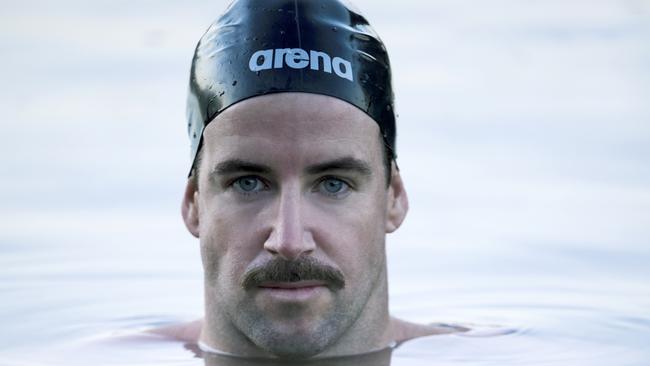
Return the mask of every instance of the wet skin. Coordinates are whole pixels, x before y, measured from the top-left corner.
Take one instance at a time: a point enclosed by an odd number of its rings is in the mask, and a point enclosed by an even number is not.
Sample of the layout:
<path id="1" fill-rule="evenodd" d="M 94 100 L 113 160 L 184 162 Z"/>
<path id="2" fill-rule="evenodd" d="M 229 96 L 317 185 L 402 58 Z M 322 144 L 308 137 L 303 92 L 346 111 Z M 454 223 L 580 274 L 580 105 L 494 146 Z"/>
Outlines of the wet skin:
<path id="1" fill-rule="evenodd" d="M 400 226 L 408 209 L 408 201 L 400 175 L 393 165 L 390 169 L 391 182 L 387 185 L 378 125 L 358 108 L 336 98 L 306 93 L 280 93 L 252 98 L 234 105 L 219 115 L 205 129 L 198 179 L 188 181 L 182 209 L 187 229 L 199 239 L 204 270 L 205 318 L 189 325 L 168 328 L 159 332 L 189 341 L 200 341 L 213 348 L 235 354 L 259 357 L 305 358 L 359 354 L 422 335 L 446 333 L 463 329 L 412 324 L 389 317 L 385 246 L 385 236 Z"/>

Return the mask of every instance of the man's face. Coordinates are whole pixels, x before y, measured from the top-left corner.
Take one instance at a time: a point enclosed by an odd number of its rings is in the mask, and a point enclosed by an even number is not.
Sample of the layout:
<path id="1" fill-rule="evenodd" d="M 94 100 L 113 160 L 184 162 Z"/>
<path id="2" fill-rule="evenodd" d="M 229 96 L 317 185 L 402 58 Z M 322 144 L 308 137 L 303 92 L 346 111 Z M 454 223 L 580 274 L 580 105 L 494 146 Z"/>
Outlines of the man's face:
<path id="1" fill-rule="evenodd" d="M 224 337 L 241 336 L 231 342 L 247 342 L 275 355 L 311 356 L 334 344 L 346 331 L 360 326 L 357 321 L 379 320 L 386 310 L 385 232 L 395 230 L 393 207 L 393 183 L 387 189 L 378 126 L 372 119 L 352 105 L 332 97 L 301 93 L 281 93 L 252 98 L 234 105 L 215 118 L 205 129 L 197 191 L 191 195 L 191 208 L 195 213 L 194 234 L 199 236 L 205 277 L 206 315 L 203 334 L 216 344 L 230 345 Z"/>

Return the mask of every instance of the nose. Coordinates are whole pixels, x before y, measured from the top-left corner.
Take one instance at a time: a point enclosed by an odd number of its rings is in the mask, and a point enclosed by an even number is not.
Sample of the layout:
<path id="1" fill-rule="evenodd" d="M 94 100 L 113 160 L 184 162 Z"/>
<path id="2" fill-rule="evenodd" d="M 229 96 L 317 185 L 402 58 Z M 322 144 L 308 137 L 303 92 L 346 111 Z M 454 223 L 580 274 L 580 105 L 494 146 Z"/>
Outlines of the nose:
<path id="1" fill-rule="evenodd" d="M 275 215 L 272 224 L 271 232 L 264 244 L 264 248 L 269 252 L 275 256 L 279 256 L 287 260 L 294 260 L 303 255 L 312 253 L 315 248 L 315 243 L 312 235 L 305 225 L 304 204 L 302 194 L 296 186 L 296 189 L 286 189 L 280 194 Z"/>

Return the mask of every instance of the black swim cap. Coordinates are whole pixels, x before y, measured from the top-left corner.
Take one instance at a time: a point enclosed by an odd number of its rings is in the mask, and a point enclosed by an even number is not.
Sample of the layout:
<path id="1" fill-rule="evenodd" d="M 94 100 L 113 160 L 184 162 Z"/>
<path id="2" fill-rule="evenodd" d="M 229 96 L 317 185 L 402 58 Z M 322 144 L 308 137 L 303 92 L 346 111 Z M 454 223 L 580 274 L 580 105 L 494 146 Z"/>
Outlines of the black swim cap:
<path id="1" fill-rule="evenodd" d="M 366 19 L 342 0 L 235 0 L 221 17 L 212 24 L 197 45 L 192 63 L 187 109 L 188 131 L 191 142 L 192 171 L 201 142 L 204 128 L 216 116 L 231 105 L 250 97 L 279 92 L 303 92 L 327 95 L 349 102 L 362 110 L 377 122 L 391 159 L 395 157 L 395 119 L 389 60 L 385 47 Z"/>

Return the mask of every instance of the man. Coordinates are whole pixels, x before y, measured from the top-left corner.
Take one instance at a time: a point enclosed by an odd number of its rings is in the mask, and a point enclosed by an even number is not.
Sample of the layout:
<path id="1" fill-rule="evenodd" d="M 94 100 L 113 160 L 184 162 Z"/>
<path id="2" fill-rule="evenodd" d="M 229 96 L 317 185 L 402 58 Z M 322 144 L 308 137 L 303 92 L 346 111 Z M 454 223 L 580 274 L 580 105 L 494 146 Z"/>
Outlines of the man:
<path id="1" fill-rule="evenodd" d="M 188 106 L 189 130 L 194 160 L 182 205 L 182 213 L 188 230 L 200 240 L 205 286 L 205 318 L 188 326 L 169 328 L 164 332 L 198 344 L 205 352 L 240 356 L 305 359 L 357 354 L 383 349 L 418 336 L 463 331 L 462 327 L 412 324 L 389 316 L 385 236 L 399 228 L 408 210 L 408 200 L 395 160 L 395 121 L 389 59 L 383 44 L 363 16 L 340 1 L 236 0 L 203 36 L 197 46 L 192 65 Z"/>

